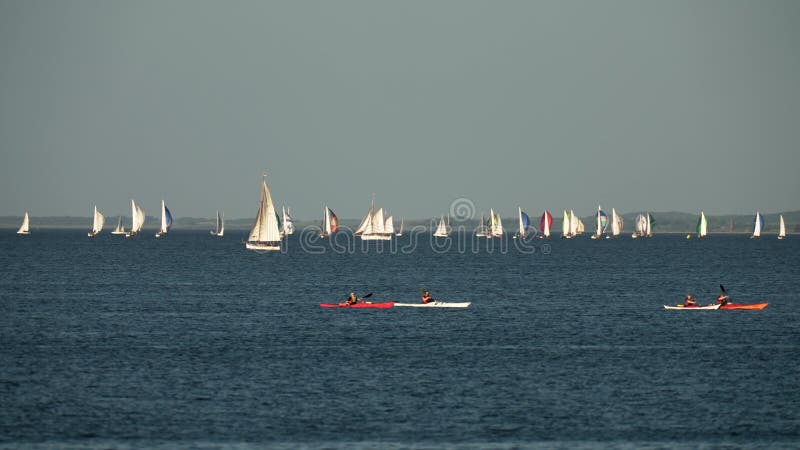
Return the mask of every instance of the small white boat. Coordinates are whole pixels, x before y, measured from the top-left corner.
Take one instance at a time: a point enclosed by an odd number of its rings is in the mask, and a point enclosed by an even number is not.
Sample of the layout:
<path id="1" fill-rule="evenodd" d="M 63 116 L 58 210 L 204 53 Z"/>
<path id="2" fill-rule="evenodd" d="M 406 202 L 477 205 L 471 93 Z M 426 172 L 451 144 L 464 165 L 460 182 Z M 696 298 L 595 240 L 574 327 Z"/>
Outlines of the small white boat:
<path id="1" fill-rule="evenodd" d="M 127 234 L 122 223 L 122 216 L 120 216 L 118 221 L 118 225 L 116 227 L 111 233 L 113 235 L 123 235 Z"/>
<path id="2" fill-rule="evenodd" d="M 261 192 L 258 211 L 255 224 L 251 230 L 246 245 L 246 249 L 260 251 L 280 251 L 282 235 L 279 227 L 277 217 L 270 193 L 265 180 L 266 174 L 262 180 Z"/>
<path id="3" fill-rule="evenodd" d="M 513 237 L 515 239 L 524 239 L 526 235 L 528 229 L 530 225 L 530 217 L 520 209 L 522 208 L 518 206 L 518 230 Z"/>
<path id="4" fill-rule="evenodd" d="M 290 214 L 290 210 L 288 208 L 282 207 L 282 236 L 286 237 L 287 236 L 293 234 L 295 230 L 295 228 L 293 224 L 293 220 Z"/>
<path id="5" fill-rule="evenodd" d="M 166 235 L 171 227 L 173 220 L 171 213 L 165 204 L 164 200 L 162 200 L 161 217 L 161 226 L 155 237 L 159 238 Z"/>
<path id="6" fill-rule="evenodd" d="M 493 209 L 490 208 L 490 215 L 489 219 L 490 223 L 488 231 L 489 233 L 487 237 L 503 237 L 504 233 L 504 229 L 502 223 L 501 217 L 494 213 Z"/>
<path id="7" fill-rule="evenodd" d="M 480 221 L 477 226 L 475 230 L 475 237 L 482 238 L 486 238 L 488 234 L 488 231 L 487 222 L 484 215 L 482 214 Z"/>
<path id="8" fill-rule="evenodd" d="M 211 236 L 224 237 L 224 213 L 221 214 L 219 210 L 217 210 L 216 221 L 216 226 L 215 230 L 210 231 Z"/>
<path id="9" fill-rule="evenodd" d="M 404 220 L 405 219 L 401 218 L 401 223 L 399 229 L 399 230 L 395 235 L 395 236 L 400 237 L 403 235 L 403 230 Z"/>
<path id="10" fill-rule="evenodd" d="M 92 230 L 88 233 L 88 237 L 93 237 L 100 233 L 104 224 L 104 217 L 97 209 L 95 204 L 94 210 Z"/>
<path id="11" fill-rule="evenodd" d="M 721 304 L 713 304 L 715 305 L 699 306 L 688 306 L 678 305 L 672 306 L 664 305 L 664 309 L 677 310 L 716 310 L 720 308 Z"/>
<path id="12" fill-rule="evenodd" d="M 426 308 L 466 308 L 470 306 L 472 302 L 449 302 L 435 301 L 433 302 L 424 304 L 422 303 L 399 303 L 395 302 L 394 305 L 396 307 L 403 307 Z"/>
<path id="13" fill-rule="evenodd" d="M 30 234 L 29 225 L 29 216 L 27 210 L 24 215 L 22 223 L 16 233 L 22 235 L 28 235 Z"/>
<path id="14" fill-rule="evenodd" d="M 779 220 L 779 228 L 778 239 L 781 240 L 785 238 L 786 234 L 786 229 L 784 219 L 782 215 L 780 215 Z"/>

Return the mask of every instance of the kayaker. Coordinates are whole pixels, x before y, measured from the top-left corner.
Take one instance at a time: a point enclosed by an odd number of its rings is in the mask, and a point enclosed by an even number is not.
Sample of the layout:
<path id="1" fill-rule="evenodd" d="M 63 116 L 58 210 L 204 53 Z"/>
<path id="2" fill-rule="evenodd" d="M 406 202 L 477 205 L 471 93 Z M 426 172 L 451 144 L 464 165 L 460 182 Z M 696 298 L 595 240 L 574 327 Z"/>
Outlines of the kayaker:
<path id="1" fill-rule="evenodd" d="M 686 294 L 686 299 L 684 303 L 684 307 L 690 307 L 697 306 L 697 304 L 696 300 L 692 294 Z"/>
<path id="2" fill-rule="evenodd" d="M 430 294 L 427 290 L 423 290 L 423 295 L 421 299 L 422 303 L 425 304 L 431 303 L 435 301 L 430 295 Z"/>
<path id="3" fill-rule="evenodd" d="M 721 292 L 718 297 L 717 300 L 717 304 L 724 305 L 726 305 L 727 304 L 729 300 L 729 296 L 723 292 Z"/>
<path id="4" fill-rule="evenodd" d="M 357 304 L 361 299 L 356 296 L 354 292 L 351 292 L 349 296 L 345 302 L 346 304 L 351 305 Z"/>

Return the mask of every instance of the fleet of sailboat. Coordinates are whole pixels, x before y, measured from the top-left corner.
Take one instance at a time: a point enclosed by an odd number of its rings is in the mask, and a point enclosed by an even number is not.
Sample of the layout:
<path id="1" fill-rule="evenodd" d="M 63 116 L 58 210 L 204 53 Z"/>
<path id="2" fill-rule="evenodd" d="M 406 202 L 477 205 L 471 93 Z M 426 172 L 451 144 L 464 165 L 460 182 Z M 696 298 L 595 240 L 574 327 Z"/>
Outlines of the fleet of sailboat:
<path id="1" fill-rule="evenodd" d="M 216 225 L 215 230 L 211 230 L 210 233 L 212 236 L 223 237 L 224 235 L 224 213 L 221 214 L 219 210 L 217 210 L 216 215 Z"/>
<path id="2" fill-rule="evenodd" d="M 246 249 L 258 251 L 279 251 L 281 248 L 281 242 L 282 236 L 271 195 L 266 183 L 266 174 L 262 179 L 259 207 L 256 217 L 256 221 L 249 234 L 248 239 L 245 244 Z"/>
<path id="3" fill-rule="evenodd" d="M 21 224 L 16 233 L 16 234 L 23 235 L 28 235 L 30 234 L 29 225 L 29 215 L 27 211 L 26 211 L 24 215 L 23 220 Z"/>
<path id="4" fill-rule="evenodd" d="M 99 234 L 102 230 L 104 223 L 104 217 L 98 210 L 96 204 L 94 208 L 92 229 L 88 233 L 88 237 L 93 237 Z"/>
<path id="5" fill-rule="evenodd" d="M 161 223 L 159 231 L 156 233 L 155 237 L 159 238 L 166 235 L 171 227 L 173 222 L 173 219 L 171 213 L 165 204 L 164 200 L 162 200 L 161 205 Z"/>

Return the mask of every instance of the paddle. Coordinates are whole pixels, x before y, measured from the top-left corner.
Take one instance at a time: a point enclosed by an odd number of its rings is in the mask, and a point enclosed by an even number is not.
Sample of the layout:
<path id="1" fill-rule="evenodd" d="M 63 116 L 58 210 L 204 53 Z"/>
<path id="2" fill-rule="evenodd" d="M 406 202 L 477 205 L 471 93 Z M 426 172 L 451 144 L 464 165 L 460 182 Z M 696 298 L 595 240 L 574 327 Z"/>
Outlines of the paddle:
<path id="1" fill-rule="evenodd" d="M 371 297 L 373 294 L 373 292 L 371 292 L 367 294 L 361 297 L 360 296 L 360 300 L 361 300 Z"/>

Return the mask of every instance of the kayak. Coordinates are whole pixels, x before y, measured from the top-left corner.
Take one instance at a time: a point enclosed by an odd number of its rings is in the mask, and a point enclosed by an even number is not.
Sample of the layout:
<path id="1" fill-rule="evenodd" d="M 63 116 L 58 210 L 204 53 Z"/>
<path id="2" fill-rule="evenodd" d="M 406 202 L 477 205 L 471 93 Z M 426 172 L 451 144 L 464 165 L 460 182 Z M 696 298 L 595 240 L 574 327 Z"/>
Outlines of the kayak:
<path id="1" fill-rule="evenodd" d="M 726 309 L 736 309 L 757 310 L 761 310 L 767 307 L 768 303 L 746 304 L 737 304 L 730 303 L 723 305 L 718 309 L 728 310 Z"/>
<path id="2" fill-rule="evenodd" d="M 716 310 L 721 308 L 719 304 L 703 306 L 686 306 L 679 304 L 680 305 L 672 306 L 664 305 L 664 309 L 681 310 Z"/>
<path id="3" fill-rule="evenodd" d="M 395 303 L 395 307 L 404 307 L 427 308 L 466 308 L 470 306 L 471 302 L 449 302 L 435 301 L 430 303 L 425 304 L 421 303 Z"/>
<path id="4" fill-rule="evenodd" d="M 350 304 L 343 303 L 331 304 L 325 303 L 321 303 L 320 306 L 324 308 L 354 308 L 352 309 L 361 308 L 375 308 L 382 309 L 391 308 L 396 304 L 393 302 L 381 302 L 379 303 L 366 302 L 362 303 Z"/>

